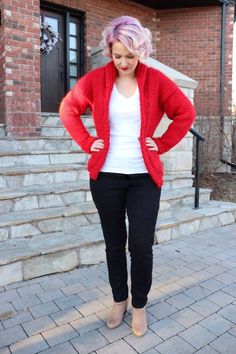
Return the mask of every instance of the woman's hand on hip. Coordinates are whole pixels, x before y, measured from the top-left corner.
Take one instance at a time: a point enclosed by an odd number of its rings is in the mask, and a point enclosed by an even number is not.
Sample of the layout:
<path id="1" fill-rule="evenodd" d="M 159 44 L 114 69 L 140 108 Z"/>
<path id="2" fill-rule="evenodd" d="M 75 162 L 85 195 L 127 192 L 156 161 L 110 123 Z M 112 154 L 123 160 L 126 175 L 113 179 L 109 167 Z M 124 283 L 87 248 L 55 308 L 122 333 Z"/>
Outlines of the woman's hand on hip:
<path id="1" fill-rule="evenodd" d="M 147 137 L 146 140 L 146 146 L 150 149 L 148 150 L 158 151 L 158 147 L 154 141 L 151 137 Z"/>
<path id="2" fill-rule="evenodd" d="M 98 139 L 94 141 L 90 149 L 92 153 L 93 152 L 97 152 L 104 148 L 104 143 L 103 139 Z"/>

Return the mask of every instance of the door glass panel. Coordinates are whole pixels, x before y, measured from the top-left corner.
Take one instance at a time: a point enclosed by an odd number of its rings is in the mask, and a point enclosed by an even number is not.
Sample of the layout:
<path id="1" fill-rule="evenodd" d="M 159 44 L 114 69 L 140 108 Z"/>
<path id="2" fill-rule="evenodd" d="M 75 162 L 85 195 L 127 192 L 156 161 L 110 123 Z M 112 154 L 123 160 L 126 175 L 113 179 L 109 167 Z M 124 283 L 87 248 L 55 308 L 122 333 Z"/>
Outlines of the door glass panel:
<path id="1" fill-rule="evenodd" d="M 52 27 L 54 31 L 58 33 L 59 32 L 58 27 L 58 19 L 57 19 L 47 16 L 44 17 L 44 22 Z"/>
<path id="2" fill-rule="evenodd" d="M 70 51 L 70 62 L 73 63 L 77 63 L 77 51 L 71 50 Z"/>
<path id="3" fill-rule="evenodd" d="M 70 67 L 70 76 L 76 76 L 77 78 L 77 64 L 71 64 Z"/>
<path id="4" fill-rule="evenodd" d="M 72 35 L 76 36 L 77 34 L 77 24 L 72 22 L 70 22 L 69 29 L 69 34 Z"/>
<path id="5" fill-rule="evenodd" d="M 73 37 L 70 37 L 70 49 L 77 49 L 77 38 Z"/>
<path id="6" fill-rule="evenodd" d="M 78 79 L 72 78 L 70 78 L 70 88 L 71 88 L 76 84 L 77 80 Z"/>

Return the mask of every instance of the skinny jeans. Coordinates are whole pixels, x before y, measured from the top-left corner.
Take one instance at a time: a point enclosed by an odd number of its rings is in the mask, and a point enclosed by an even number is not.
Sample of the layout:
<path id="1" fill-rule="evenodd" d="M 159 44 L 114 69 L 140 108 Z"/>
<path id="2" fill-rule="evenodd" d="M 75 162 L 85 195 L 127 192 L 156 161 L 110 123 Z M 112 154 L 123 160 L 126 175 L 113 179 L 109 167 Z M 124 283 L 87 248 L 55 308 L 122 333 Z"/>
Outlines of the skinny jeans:
<path id="1" fill-rule="evenodd" d="M 154 241 L 154 235 L 156 222 L 159 208 L 161 189 L 157 186 L 148 173 L 134 174 L 127 174 L 100 172 L 96 180 L 90 179 L 90 186 L 92 197 L 98 211 L 100 219 L 105 242 L 109 281 L 111 286 L 114 301 L 119 302 L 126 300 L 128 297 L 128 281 L 126 250 L 127 239 L 131 262 L 131 267 L 130 271 L 131 279 L 131 284 L 132 306 L 136 308 L 141 308 L 146 305 L 152 282 L 153 256 L 152 248 Z M 126 225 L 126 216 L 128 220 L 128 228 Z"/>

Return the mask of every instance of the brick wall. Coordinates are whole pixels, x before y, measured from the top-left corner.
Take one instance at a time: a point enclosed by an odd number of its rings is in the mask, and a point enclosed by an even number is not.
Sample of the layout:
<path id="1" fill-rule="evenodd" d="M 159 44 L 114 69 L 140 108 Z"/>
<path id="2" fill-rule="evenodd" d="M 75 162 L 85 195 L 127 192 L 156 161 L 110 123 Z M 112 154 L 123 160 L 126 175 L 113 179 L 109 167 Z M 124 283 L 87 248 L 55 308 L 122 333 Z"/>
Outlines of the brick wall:
<path id="1" fill-rule="evenodd" d="M 218 115 L 220 107 L 220 50 L 221 28 L 221 6 L 204 7 L 179 9 L 163 10 L 158 11 L 158 27 L 160 34 L 160 39 L 157 51 L 157 58 L 162 62 L 191 77 L 200 83 L 195 91 L 195 96 L 194 100 L 198 115 Z M 231 115 L 232 79 L 232 65 L 233 23 L 234 7 L 230 6 L 227 10 L 227 17 L 225 57 L 225 115 Z"/>
<path id="2" fill-rule="evenodd" d="M 4 92 L 1 93 L 1 97 L 4 99 L 6 108 L 6 127 L 8 135 L 36 135 L 40 133 L 40 119 L 39 115 L 40 109 L 40 62 L 39 39 L 39 0 L 26 0 L 22 1 L 14 0 L 3 0 L 3 20 L 4 32 L 2 46 L 4 46 L 3 57 L 3 62 L 5 74 L 5 83 Z"/>
<path id="3" fill-rule="evenodd" d="M 0 48 L 0 123 L 6 122 L 5 121 L 5 108 L 4 91 L 4 87 L 5 75 L 4 71 L 5 63 L 5 53 L 4 40 L 3 21 L 3 4 L 1 0 L 0 2 Z"/>
<path id="4" fill-rule="evenodd" d="M 165 10 L 154 10 L 127 0 L 121 0 L 117 2 L 110 0 L 95 1 L 91 0 L 54 0 L 50 3 L 62 5 L 86 12 L 85 25 L 85 49 L 86 69 L 90 70 L 90 62 L 89 55 L 91 47 L 97 47 L 101 38 L 101 31 L 108 22 L 119 15 L 130 15 L 139 18 L 141 22 L 151 30 L 153 36 L 154 58 L 182 72 L 199 81 L 199 85 L 195 93 L 195 104 L 198 115 L 219 115 L 220 85 L 220 40 L 221 10 L 220 6 Z M 31 135 L 40 134 L 40 61 L 39 38 L 39 0 L 0 0 L 0 8 L 2 5 L 3 23 L 0 29 L 0 111 L 6 111 L 5 116 L 0 112 L 0 122 L 6 121 L 8 135 Z M 232 51 L 233 19 L 234 9 L 231 5 L 227 11 L 227 17 L 225 63 L 225 115 L 230 114 L 232 86 Z"/>

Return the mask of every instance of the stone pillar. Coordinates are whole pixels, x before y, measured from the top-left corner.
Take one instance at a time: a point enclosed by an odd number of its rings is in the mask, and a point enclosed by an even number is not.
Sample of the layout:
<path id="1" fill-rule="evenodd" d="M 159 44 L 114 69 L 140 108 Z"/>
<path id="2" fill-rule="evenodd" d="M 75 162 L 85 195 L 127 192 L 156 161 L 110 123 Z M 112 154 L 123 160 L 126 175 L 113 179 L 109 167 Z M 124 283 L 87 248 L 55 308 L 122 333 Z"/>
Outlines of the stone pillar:
<path id="1" fill-rule="evenodd" d="M 40 13 L 39 0 L 27 0 L 21 1 L 7 0 L 2 0 L 1 5 L 0 48 L 0 111 L 2 112 L 0 116 L 0 123 L 5 123 L 7 136 L 27 136 L 40 135 L 41 128 L 40 117 L 40 46 L 39 17 Z"/>

